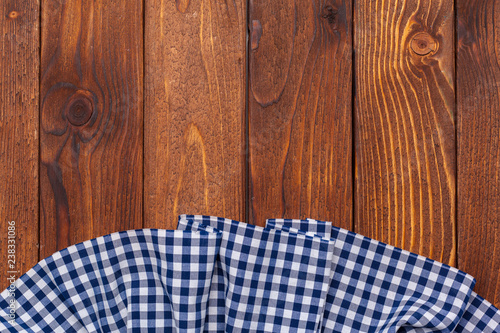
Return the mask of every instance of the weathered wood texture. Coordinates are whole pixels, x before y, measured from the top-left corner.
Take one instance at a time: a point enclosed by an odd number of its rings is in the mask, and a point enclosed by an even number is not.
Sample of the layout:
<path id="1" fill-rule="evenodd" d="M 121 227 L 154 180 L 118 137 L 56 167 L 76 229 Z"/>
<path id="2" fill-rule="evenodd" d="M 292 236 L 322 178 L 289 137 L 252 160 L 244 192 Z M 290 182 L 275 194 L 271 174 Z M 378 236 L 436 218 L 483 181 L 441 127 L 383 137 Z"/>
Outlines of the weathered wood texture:
<path id="1" fill-rule="evenodd" d="M 497 1 L 467 1 L 459 0 L 457 4 L 458 24 L 457 57 L 457 100 L 458 126 L 457 130 L 458 154 L 458 206 L 457 213 L 459 256 L 459 267 L 477 278 L 476 292 L 500 308 L 500 110 L 500 34 L 500 7 Z"/>
<path id="2" fill-rule="evenodd" d="M 250 2 L 249 19 L 250 35 L 248 96 L 249 100 L 249 196 L 250 222 L 263 226 L 266 218 L 275 217 L 303 218 L 308 217 L 332 221 L 335 225 L 350 229 L 352 221 L 352 142 L 351 138 L 352 110 L 351 102 L 352 80 L 352 2 L 348 0 L 332 1 L 312 1 L 299 4 L 287 1 Z"/>
<path id="3" fill-rule="evenodd" d="M 143 14 L 141 1 L 62 1 L 48 0 L 42 2 L 41 80 L 40 131 L 41 161 L 40 170 L 41 202 L 40 255 L 44 257 L 71 244 L 115 231 L 142 227 L 143 161 L 143 82 Z"/>
<path id="4" fill-rule="evenodd" d="M 145 73 L 145 227 L 177 228 L 177 214 L 190 213 L 215 215 L 240 220 L 245 220 L 246 171 L 245 135 L 246 31 L 246 0 L 226 1 L 205 0 L 165 1 L 156 0 L 146 2 Z"/>
<path id="5" fill-rule="evenodd" d="M 36 0 L 10 1 L 0 2 L 0 172 L 0 289 L 4 290 L 9 283 L 6 278 L 12 275 L 9 271 L 20 271 L 13 274 L 18 277 L 38 262 L 38 218 L 39 214 L 38 175 L 38 126 L 39 81 L 38 77 L 39 61 L 39 4 Z M 15 243 L 9 242 L 8 235 L 8 225 L 9 221 L 15 221 Z M 9 245 L 15 245 L 15 253 L 8 253 Z"/>
<path id="6" fill-rule="evenodd" d="M 355 28 L 355 77 L 356 87 L 355 110 L 356 183 L 355 206 L 355 230 L 362 234 L 453 265 L 456 259 L 455 212 L 456 164 L 454 110 L 455 106 L 454 81 L 454 12 L 452 0 L 429 1 L 376 1 L 363 0 L 356 3 L 354 16 Z"/>

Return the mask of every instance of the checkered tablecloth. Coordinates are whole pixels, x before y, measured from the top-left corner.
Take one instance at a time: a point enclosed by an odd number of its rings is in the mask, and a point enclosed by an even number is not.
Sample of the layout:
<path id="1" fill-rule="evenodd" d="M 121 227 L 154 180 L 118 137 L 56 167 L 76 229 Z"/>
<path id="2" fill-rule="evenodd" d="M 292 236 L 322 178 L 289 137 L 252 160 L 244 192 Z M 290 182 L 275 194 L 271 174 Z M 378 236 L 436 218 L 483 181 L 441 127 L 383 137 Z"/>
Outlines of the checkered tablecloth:
<path id="1" fill-rule="evenodd" d="M 168 332 L 187 331 L 200 332 L 204 325 L 208 297 L 215 260 L 219 251 L 222 234 L 217 232 L 146 229 L 140 229 L 114 233 L 71 246 L 56 253 L 40 262 L 15 282 L 14 298 L 9 287 L 0 296 L 0 332 Z M 10 300 L 15 300 L 15 323 L 11 325 Z"/>
<path id="2" fill-rule="evenodd" d="M 333 249 L 333 242 L 328 239 L 300 233 L 296 230 L 281 231 L 274 229 L 267 229 L 228 219 L 213 217 L 184 215 L 180 217 L 178 228 L 195 230 L 216 228 L 223 233 L 220 254 L 220 267 L 216 267 L 210 298 L 218 301 L 209 304 L 207 323 L 205 327 L 205 332 L 317 332 L 323 315 L 326 296 L 330 285 Z"/>
<path id="3" fill-rule="evenodd" d="M 472 291 L 475 281 L 471 276 L 455 268 L 331 225 L 325 221 L 268 219 L 264 228 L 218 217 L 196 215 L 180 215 L 178 230 L 140 229 L 114 233 L 68 247 L 41 261 L 0 294 L 0 332 L 500 332 L 500 310 Z M 11 313 L 11 301 L 16 311 Z"/>
<path id="4" fill-rule="evenodd" d="M 472 292 L 464 314 L 463 315 L 454 331 L 462 333 L 475 332 L 496 333 L 500 332 L 500 311 L 489 302 L 474 292 Z"/>
<path id="5" fill-rule="evenodd" d="M 487 301 L 472 291 L 475 281 L 473 277 L 455 268 L 337 227 L 332 227 L 331 239 L 335 241 L 334 257 L 336 261 L 335 274 L 327 297 L 322 332 L 483 332 L 500 332 L 500 311 Z M 266 227 L 285 229 L 289 227 L 300 228 L 305 231 L 313 231 L 325 237 L 329 234 L 320 232 L 316 225 L 324 225 L 325 221 L 282 219 L 267 219 Z"/>

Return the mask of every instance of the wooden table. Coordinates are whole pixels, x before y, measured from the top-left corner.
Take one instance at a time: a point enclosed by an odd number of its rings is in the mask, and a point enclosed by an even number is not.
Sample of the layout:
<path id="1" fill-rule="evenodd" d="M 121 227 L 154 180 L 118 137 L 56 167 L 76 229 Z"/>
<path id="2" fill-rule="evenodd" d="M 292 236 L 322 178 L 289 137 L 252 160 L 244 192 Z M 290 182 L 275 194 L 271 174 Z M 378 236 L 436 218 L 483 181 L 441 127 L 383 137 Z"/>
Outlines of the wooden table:
<path id="1" fill-rule="evenodd" d="M 137 228 L 175 228 L 178 213 L 217 215 L 261 225 L 270 217 L 317 218 L 458 267 L 478 278 L 476 291 L 500 307 L 500 7 L 495 1 L 435 0 L 363 0 L 289 1 L 226 1 L 204 0 L 149 1 L 23 0 L 1 2 L 0 24 L 0 287 L 5 288 L 12 270 L 17 277 L 45 257 L 66 246 L 115 231 Z M 15 221 L 15 235 L 8 244 L 8 221 Z M 8 255 L 14 255 L 16 264 L 9 268 Z"/>

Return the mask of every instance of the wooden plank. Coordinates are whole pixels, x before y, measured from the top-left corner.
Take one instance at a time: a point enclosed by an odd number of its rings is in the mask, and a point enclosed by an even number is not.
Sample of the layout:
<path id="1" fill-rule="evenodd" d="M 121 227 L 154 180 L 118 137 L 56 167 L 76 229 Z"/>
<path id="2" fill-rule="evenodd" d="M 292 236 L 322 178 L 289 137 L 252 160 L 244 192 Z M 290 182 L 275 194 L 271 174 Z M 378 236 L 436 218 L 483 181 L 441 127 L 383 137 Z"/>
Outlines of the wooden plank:
<path id="1" fill-rule="evenodd" d="M 40 168 L 41 192 L 41 215 L 40 254 L 44 257 L 71 244 L 116 231 L 142 227 L 143 123 L 142 79 L 143 65 L 143 28 L 142 1 L 124 1 L 116 3 L 104 0 L 94 1 L 85 0 L 65 1 L 47 0 L 42 3 L 41 96 L 41 164 Z"/>
<path id="2" fill-rule="evenodd" d="M 229 2 L 197 0 L 167 1 L 155 0 L 146 2 L 145 15 L 145 162 L 145 227 L 177 228 L 177 215 L 182 213 L 215 215 L 240 220 L 245 218 L 245 196 L 246 178 L 245 155 L 245 92 L 246 70 L 246 1 L 238 0 Z"/>
<path id="3" fill-rule="evenodd" d="M 352 86 L 352 2 L 347 0 L 319 2 L 313 1 L 297 5 L 293 2 L 285 1 L 250 2 L 250 16 L 249 95 L 249 134 L 250 222 L 263 225 L 266 218 L 278 217 L 301 218 L 308 217 L 332 221 L 335 225 L 351 229 L 352 216 L 352 142 L 351 138 L 352 110 L 351 96 Z"/>
<path id="4" fill-rule="evenodd" d="M 38 113 L 39 97 L 39 1 L 30 0 L 12 1 L 1 1 L 0 31 L 0 181 L 0 289 L 4 290 L 10 283 L 7 279 L 13 275 L 18 278 L 38 262 L 38 228 L 39 218 L 38 171 L 39 143 L 38 139 L 39 121 Z M 12 220 L 15 230 L 11 230 L 13 238 L 9 238 L 9 224 Z"/>
<path id="5" fill-rule="evenodd" d="M 459 255 L 459 267 L 474 276 L 477 281 L 475 289 L 479 294 L 500 308 L 500 144 L 500 68 L 499 64 L 500 58 L 500 8 L 495 1 L 457 1 L 458 26 L 457 57 L 457 108 L 458 118 L 457 131 L 458 153 L 458 207 L 457 212 Z"/>
<path id="6" fill-rule="evenodd" d="M 452 0 L 429 1 L 365 0 L 356 3 L 354 16 L 355 26 L 355 70 L 356 84 L 355 113 L 356 181 L 355 210 L 355 231 L 399 247 L 454 265 L 456 258 L 455 208 L 456 198 L 456 165 L 454 107 L 454 24 Z"/>

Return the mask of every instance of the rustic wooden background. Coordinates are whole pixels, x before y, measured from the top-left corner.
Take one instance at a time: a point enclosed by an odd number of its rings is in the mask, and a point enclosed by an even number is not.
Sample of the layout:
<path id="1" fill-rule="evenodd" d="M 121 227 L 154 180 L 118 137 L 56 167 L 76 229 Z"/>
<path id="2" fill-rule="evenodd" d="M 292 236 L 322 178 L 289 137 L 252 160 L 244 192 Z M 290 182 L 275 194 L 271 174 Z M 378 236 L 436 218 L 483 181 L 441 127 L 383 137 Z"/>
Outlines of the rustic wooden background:
<path id="1" fill-rule="evenodd" d="M 500 307 L 500 4 L 493 0 L 357 0 L 265 1 L 175 0 L 122 1 L 90 0 L 5 0 L 0 3 L 0 139 L 0 287 L 7 287 L 7 221 L 17 221 L 16 269 L 22 274 L 42 259 L 65 246 L 116 231 L 144 227 L 175 228 L 178 213 L 219 215 L 260 225 L 269 217 L 309 217 L 331 221 L 335 224 L 458 267 L 477 277 L 477 292 Z"/>

